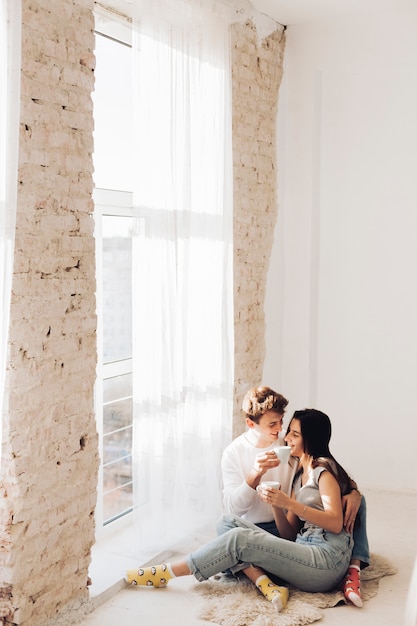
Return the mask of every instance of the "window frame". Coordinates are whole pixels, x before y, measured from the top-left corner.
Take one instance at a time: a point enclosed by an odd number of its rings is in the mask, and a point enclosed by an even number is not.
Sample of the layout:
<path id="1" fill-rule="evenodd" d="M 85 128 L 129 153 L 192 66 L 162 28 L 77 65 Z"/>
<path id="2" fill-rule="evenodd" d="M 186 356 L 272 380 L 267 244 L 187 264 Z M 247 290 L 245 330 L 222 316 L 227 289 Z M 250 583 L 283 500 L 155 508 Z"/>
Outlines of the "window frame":
<path id="1" fill-rule="evenodd" d="M 95 188 L 93 195 L 95 206 L 95 232 L 96 254 L 96 279 L 97 283 L 96 292 L 97 320 L 97 365 L 94 398 L 97 428 L 99 441 L 99 454 L 100 460 L 98 480 L 96 514 L 96 535 L 97 539 L 107 536 L 111 532 L 121 529 L 132 523 L 132 511 L 131 511 L 112 521 L 104 524 L 103 490 L 103 453 L 104 449 L 103 404 L 103 381 L 108 378 L 133 372 L 132 358 L 126 359 L 103 364 L 103 302 L 102 281 L 103 277 L 102 236 L 102 220 L 104 216 L 114 216 L 132 218 L 137 217 L 137 213 L 133 207 L 133 192 L 120 191 L 100 188 Z"/>
<path id="2" fill-rule="evenodd" d="M 102 250 L 103 234 L 102 221 L 104 216 L 113 216 L 133 218 L 138 216 L 133 207 L 133 192 L 128 190 L 107 189 L 95 187 L 93 193 L 95 224 L 96 267 L 96 297 L 97 319 L 97 356 L 96 379 L 94 394 L 94 404 L 99 445 L 99 464 L 97 490 L 97 501 L 95 511 L 96 533 L 96 540 L 104 539 L 113 533 L 122 530 L 133 523 L 133 510 L 105 524 L 103 499 L 104 495 L 104 478 L 103 465 L 104 453 L 103 394 L 104 380 L 110 377 L 133 372 L 132 358 L 105 364 L 103 362 L 103 259 Z M 94 11 L 95 23 L 95 35 L 106 37 L 131 48 L 132 44 L 132 29 L 131 16 L 122 14 L 122 9 L 128 10 L 127 3 L 123 0 L 124 7 L 120 7 L 121 13 L 117 13 L 96 3 Z"/>

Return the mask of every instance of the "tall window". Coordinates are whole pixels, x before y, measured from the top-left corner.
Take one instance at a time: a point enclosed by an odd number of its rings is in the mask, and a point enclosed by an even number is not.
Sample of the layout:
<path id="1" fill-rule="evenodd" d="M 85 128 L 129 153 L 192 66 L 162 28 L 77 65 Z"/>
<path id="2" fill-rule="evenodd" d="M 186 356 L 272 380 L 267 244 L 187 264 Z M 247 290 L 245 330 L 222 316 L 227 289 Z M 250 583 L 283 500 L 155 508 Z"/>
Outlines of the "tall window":
<path id="1" fill-rule="evenodd" d="M 227 15 L 218 15 L 218 2 L 186 0 L 135 3 L 132 49 L 125 47 L 131 59 L 100 66 L 103 60 L 97 47 L 97 85 L 94 106 L 99 106 L 100 81 L 111 79 L 111 64 L 115 64 L 117 73 L 106 107 L 115 95 L 122 100 L 101 125 L 96 123 L 96 136 L 102 132 L 102 144 L 96 141 L 95 151 L 107 149 L 110 167 L 125 170 L 111 191 L 95 191 L 102 218 L 98 230 L 99 265 L 103 272 L 99 302 L 103 346 L 100 358 L 102 366 L 98 397 L 102 401 L 103 520 L 110 522 L 132 510 L 135 521 L 135 554 L 154 553 L 220 515 L 220 458 L 223 447 L 230 440 L 233 384 L 232 243 L 232 216 L 229 47 Z M 118 124 L 128 122 L 127 147 L 112 148 L 108 125 L 116 115 Z M 131 63 L 132 73 L 131 94 L 123 93 L 117 82 Z M 123 111 L 127 98 L 132 109 Z"/>
<path id="2" fill-rule="evenodd" d="M 95 134 L 95 212 L 97 259 L 98 344 L 99 362 L 96 389 L 96 408 L 101 445 L 100 492 L 97 506 L 99 529 L 124 517 L 133 510 L 132 441 L 133 420 L 132 387 L 132 238 L 136 226 L 132 202 L 132 89 L 131 70 L 132 66 L 131 29 L 128 22 L 104 20 L 97 17 L 98 25 L 105 32 L 96 34 L 96 53 L 97 61 L 94 100 Z"/>
<path id="3" fill-rule="evenodd" d="M 101 375 L 97 387 L 97 397 L 101 418 L 101 438 L 102 446 L 101 455 L 102 465 L 101 478 L 103 493 L 101 501 L 103 525 L 108 524 L 133 510 L 132 453 L 132 438 L 133 416 L 132 393 L 132 232 L 134 220 L 131 215 L 131 207 L 123 205 L 123 200 L 128 200 L 131 194 L 115 193 L 115 203 L 108 205 L 109 194 L 102 190 L 96 190 L 97 220 L 101 222 L 97 229 L 98 257 L 100 261 L 101 279 L 100 283 L 101 339 Z"/>

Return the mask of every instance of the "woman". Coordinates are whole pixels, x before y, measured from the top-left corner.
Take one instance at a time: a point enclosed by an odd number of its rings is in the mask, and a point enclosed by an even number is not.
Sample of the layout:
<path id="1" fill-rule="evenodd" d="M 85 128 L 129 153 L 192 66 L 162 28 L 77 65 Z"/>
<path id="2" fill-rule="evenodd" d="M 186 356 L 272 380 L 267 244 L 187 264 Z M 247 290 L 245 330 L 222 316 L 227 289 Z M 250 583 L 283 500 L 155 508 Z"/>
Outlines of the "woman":
<path id="1" fill-rule="evenodd" d="M 279 610 L 287 606 L 288 588 L 276 585 L 265 572 L 291 584 L 304 591 L 321 592 L 334 588 L 342 581 L 350 561 L 353 544 L 351 536 L 343 527 L 342 496 L 350 490 L 351 482 L 347 474 L 330 453 L 331 424 L 327 415 L 313 408 L 294 412 L 284 441 L 291 447 L 291 454 L 299 458 L 299 469 L 295 478 L 293 491 L 290 497 L 279 489 L 264 488 L 259 491 L 260 497 L 273 506 L 274 514 L 280 538 L 260 529 L 252 523 L 232 515 L 224 516 L 218 526 L 219 536 L 181 561 L 126 572 L 126 580 L 130 584 L 164 587 L 171 578 L 192 574 L 200 581 L 205 580 L 218 573 L 229 570 L 233 573 L 242 571 L 274 605 Z"/>

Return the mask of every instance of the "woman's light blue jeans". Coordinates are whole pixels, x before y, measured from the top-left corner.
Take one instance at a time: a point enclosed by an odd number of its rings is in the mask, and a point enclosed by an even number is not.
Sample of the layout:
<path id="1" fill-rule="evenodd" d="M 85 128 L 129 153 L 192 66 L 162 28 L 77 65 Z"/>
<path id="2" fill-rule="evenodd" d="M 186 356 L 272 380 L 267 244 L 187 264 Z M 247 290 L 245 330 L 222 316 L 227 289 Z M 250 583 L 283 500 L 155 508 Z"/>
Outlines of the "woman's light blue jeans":
<path id="1" fill-rule="evenodd" d="M 217 527 L 218 537 L 188 556 L 187 563 L 193 575 L 201 582 L 216 574 L 229 570 L 234 574 L 251 565 L 257 566 L 304 591 L 314 592 L 327 591 L 337 586 L 344 576 L 351 558 L 353 543 L 351 536 L 343 530 L 340 534 L 330 533 L 316 527 L 308 528 L 305 532 L 301 531 L 294 542 L 277 537 L 260 529 L 255 525 L 241 518 L 231 515 L 222 516 Z"/>
<path id="2" fill-rule="evenodd" d="M 361 563 L 361 569 L 366 568 L 370 563 L 370 553 L 367 532 L 367 510 L 365 497 L 363 495 L 357 517 L 357 524 L 353 531 L 353 540 L 354 544 L 351 559 L 358 559 Z M 269 522 L 257 523 L 256 526 L 278 537 L 280 536 L 274 520 Z"/>

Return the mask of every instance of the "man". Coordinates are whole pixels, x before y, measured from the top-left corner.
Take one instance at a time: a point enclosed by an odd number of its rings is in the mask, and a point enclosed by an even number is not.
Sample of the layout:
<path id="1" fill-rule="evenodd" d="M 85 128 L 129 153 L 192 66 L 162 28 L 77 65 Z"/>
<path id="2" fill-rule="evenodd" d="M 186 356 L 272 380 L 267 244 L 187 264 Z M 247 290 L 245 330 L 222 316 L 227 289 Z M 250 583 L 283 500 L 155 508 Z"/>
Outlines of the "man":
<path id="1" fill-rule="evenodd" d="M 283 418 L 289 400 L 268 387 L 261 386 L 250 389 L 244 397 L 242 408 L 246 418 L 247 431 L 239 436 L 227 446 L 222 456 L 223 502 L 225 512 L 244 518 L 270 533 L 279 535 L 271 506 L 260 499 L 255 488 L 264 480 L 278 481 L 285 492 L 290 495 L 294 477 L 298 467 L 298 460 L 294 457 L 290 457 L 288 463 L 280 463 L 274 450 L 276 446 L 285 445 L 282 435 Z M 356 483 L 352 479 L 352 491 L 344 497 L 344 524 L 347 531 L 353 532 L 354 544 L 352 559 L 343 587 L 345 597 L 358 607 L 362 606 L 360 587 L 360 569 L 369 565 L 369 550 L 366 529 L 366 505 L 365 500 L 357 489 Z"/>

